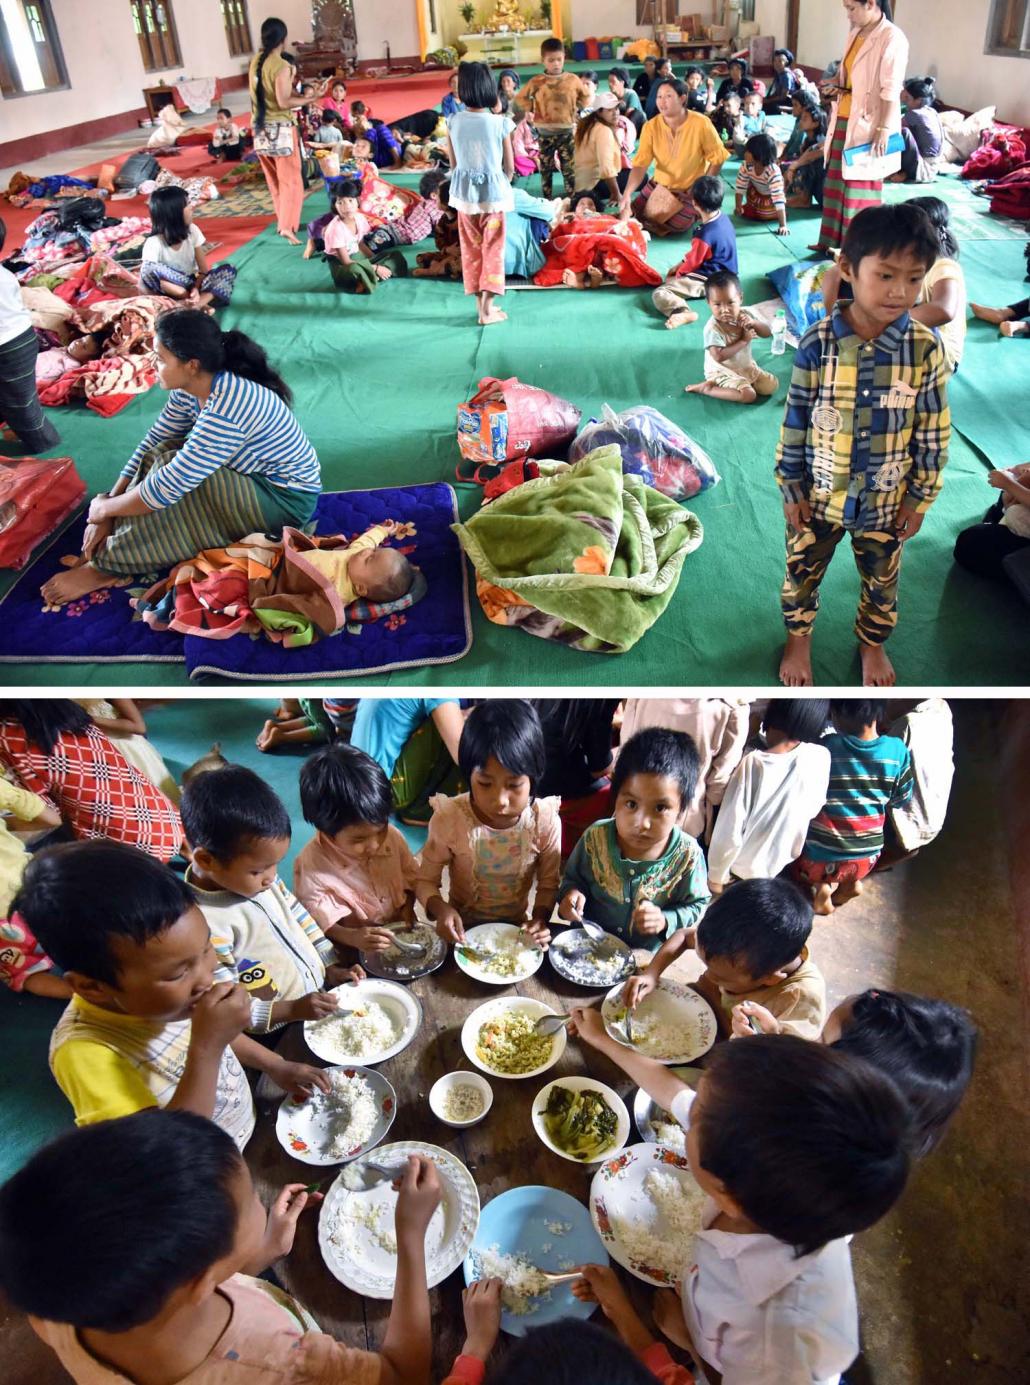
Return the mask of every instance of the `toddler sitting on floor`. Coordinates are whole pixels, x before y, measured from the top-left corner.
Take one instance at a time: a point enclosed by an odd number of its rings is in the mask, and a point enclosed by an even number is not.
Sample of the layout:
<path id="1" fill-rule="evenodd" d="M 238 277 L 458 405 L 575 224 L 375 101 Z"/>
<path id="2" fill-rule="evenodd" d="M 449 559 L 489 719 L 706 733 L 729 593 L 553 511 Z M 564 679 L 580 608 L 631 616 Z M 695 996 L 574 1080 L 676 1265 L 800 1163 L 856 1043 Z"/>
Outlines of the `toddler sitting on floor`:
<path id="1" fill-rule="evenodd" d="M 712 314 L 704 329 L 705 360 L 704 365 L 705 378 L 702 382 L 686 386 L 686 392 L 696 392 L 739 403 L 754 403 L 757 398 L 774 394 L 778 385 L 777 376 L 761 369 L 753 359 L 750 345 L 756 336 L 771 337 L 771 327 L 743 309 L 740 281 L 736 274 L 724 271 L 713 275 L 706 282 L 705 295 Z"/>

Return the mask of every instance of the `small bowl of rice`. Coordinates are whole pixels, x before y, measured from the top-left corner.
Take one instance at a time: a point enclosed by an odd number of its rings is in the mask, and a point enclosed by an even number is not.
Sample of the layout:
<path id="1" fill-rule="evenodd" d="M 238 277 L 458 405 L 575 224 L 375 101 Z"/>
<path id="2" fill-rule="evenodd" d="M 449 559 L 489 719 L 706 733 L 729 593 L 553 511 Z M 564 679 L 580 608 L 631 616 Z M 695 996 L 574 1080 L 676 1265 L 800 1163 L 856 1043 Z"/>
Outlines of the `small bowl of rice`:
<path id="1" fill-rule="evenodd" d="M 484 1118 L 492 1106 L 493 1092 L 489 1081 L 478 1073 L 467 1071 L 455 1071 L 444 1075 L 435 1082 L 429 1093 L 428 1100 L 433 1114 L 446 1125 L 457 1128 L 470 1127 Z"/>

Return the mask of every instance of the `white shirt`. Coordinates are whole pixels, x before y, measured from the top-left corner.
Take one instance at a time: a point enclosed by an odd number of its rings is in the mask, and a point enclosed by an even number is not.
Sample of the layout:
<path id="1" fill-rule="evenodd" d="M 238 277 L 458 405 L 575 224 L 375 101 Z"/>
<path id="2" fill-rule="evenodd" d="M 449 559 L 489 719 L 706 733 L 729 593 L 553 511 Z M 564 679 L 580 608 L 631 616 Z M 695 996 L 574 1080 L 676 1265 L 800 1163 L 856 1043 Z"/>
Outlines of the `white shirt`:
<path id="1" fill-rule="evenodd" d="M 723 1385 L 836 1385 L 841 1372 L 855 1360 L 859 1347 L 857 1303 L 847 1240 L 834 1240 L 815 1253 L 797 1258 L 790 1246 L 767 1234 L 739 1234 L 709 1229 L 719 1212 L 711 1198 L 705 1200 L 701 1228 L 694 1242 L 695 1263 L 684 1271 L 682 1305 L 687 1328 L 703 1361 L 722 1374 Z M 671 1105 L 674 1118 L 686 1128 L 694 1092 L 681 1092 Z"/>
<path id="2" fill-rule="evenodd" d="M 909 747 L 915 790 L 909 802 L 900 808 L 889 810 L 890 820 L 903 847 L 910 852 L 924 846 L 937 836 L 944 824 L 954 772 L 953 747 L 953 723 L 950 707 L 946 699 L 934 697 L 920 702 L 911 712 L 895 721 L 889 728 L 890 734 L 898 737 Z"/>
<path id="3" fill-rule="evenodd" d="M 7 343 L 31 328 L 32 322 L 31 316 L 23 301 L 20 287 L 14 275 L 4 267 L 0 266 L 0 345 Z"/>
<path id="4" fill-rule="evenodd" d="M 830 753 L 824 746 L 803 742 L 790 751 L 779 753 L 758 749 L 747 754 L 732 773 L 714 826 L 709 853 L 709 878 L 724 885 L 732 874 L 740 879 L 773 878 L 802 852 L 810 821 L 822 810 L 826 800 L 830 768 Z"/>
<path id="5" fill-rule="evenodd" d="M 190 224 L 187 239 L 174 248 L 168 245 L 160 236 L 154 235 L 148 237 L 144 244 L 142 256 L 143 262 L 153 262 L 170 267 L 186 274 L 195 273 L 197 269 L 196 250 L 205 244 L 205 236 L 198 226 Z"/>

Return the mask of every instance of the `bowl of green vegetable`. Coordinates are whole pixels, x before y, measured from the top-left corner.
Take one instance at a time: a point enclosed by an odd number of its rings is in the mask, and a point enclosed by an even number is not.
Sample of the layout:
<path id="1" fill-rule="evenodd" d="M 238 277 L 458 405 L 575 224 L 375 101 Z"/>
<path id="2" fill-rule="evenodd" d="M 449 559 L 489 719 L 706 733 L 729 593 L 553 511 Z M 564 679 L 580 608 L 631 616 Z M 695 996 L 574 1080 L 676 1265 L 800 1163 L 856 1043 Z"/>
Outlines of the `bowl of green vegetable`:
<path id="1" fill-rule="evenodd" d="M 597 1163 L 610 1157 L 623 1148 L 629 1138 L 631 1126 L 627 1106 L 613 1089 L 594 1079 L 582 1077 L 562 1077 L 543 1087 L 534 1100 L 531 1115 L 534 1130 L 546 1147 L 563 1158 L 584 1165 Z"/>

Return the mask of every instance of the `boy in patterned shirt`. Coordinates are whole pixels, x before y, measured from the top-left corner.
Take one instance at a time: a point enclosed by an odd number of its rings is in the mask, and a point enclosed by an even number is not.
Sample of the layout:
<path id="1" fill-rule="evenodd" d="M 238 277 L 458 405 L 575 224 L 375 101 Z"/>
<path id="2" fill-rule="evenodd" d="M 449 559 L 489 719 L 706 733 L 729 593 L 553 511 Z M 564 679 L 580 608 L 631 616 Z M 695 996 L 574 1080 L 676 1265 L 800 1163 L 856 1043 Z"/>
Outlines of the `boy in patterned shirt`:
<path id="1" fill-rule="evenodd" d="M 579 110 L 590 104 L 591 90 L 576 73 L 564 73 L 565 51 L 562 39 L 550 38 L 541 42 L 541 60 L 545 70 L 528 81 L 515 96 L 513 103 L 514 109 L 530 111 L 538 139 L 542 194 L 545 199 L 553 198 L 554 161 L 557 156 L 563 176 L 566 196 L 570 196 L 575 186 L 575 162 L 574 132 Z"/>
<path id="2" fill-rule="evenodd" d="M 867 209 L 853 218 L 844 240 L 839 269 L 854 294 L 852 302 L 838 302 L 830 317 L 810 327 L 799 343 L 775 462 L 787 521 L 787 564 L 780 600 L 788 635 L 779 674 L 786 686 L 810 686 L 813 681 L 810 648 L 821 583 L 837 545 L 848 533 L 862 581 L 856 628 L 865 686 L 893 686 L 896 674 L 883 646 L 897 622 L 897 594 L 902 546 L 917 533 L 942 484 L 951 429 L 946 384 L 950 369 L 944 348 L 934 330 L 910 318 L 926 273 L 936 261 L 940 240 L 923 210 L 904 203 Z"/>

